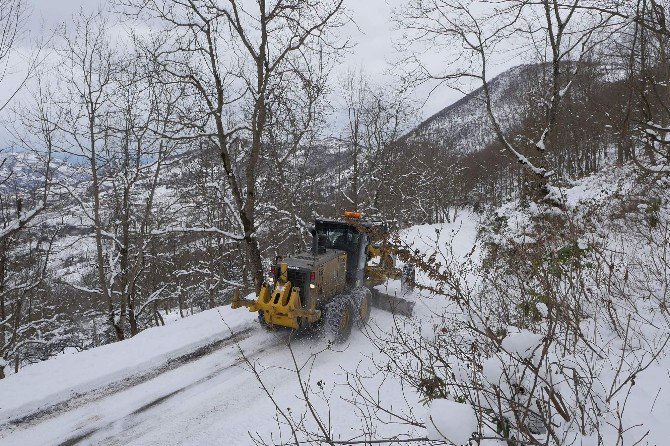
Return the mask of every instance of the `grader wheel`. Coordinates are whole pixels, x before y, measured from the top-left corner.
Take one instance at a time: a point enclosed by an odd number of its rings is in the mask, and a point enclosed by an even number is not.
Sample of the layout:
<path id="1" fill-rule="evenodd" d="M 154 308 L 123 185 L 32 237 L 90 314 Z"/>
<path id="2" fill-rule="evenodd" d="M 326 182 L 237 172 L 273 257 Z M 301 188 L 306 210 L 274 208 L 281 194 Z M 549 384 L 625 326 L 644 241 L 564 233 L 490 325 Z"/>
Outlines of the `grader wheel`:
<path id="1" fill-rule="evenodd" d="M 356 312 L 356 323 L 359 328 L 363 328 L 368 322 L 370 316 L 372 301 L 372 292 L 366 287 L 358 287 L 353 289 L 351 293 L 352 303 Z"/>
<path id="2" fill-rule="evenodd" d="M 339 344 L 345 342 L 350 335 L 355 317 L 355 312 L 349 295 L 338 295 L 326 307 L 326 317 L 325 321 L 326 327 L 326 331 L 328 335 L 334 343 Z"/>

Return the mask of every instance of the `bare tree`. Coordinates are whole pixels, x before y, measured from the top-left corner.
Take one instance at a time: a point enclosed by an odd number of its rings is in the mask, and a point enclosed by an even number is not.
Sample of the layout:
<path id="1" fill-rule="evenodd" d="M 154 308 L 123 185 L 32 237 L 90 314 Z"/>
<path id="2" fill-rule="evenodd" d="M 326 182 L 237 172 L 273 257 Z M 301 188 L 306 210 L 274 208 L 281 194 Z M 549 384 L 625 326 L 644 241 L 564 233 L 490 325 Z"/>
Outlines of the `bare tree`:
<path id="1" fill-rule="evenodd" d="M 51 183 L 51 156 L 52 152 L 50 127 L 43 125 L 47 106 L 41 101 L 38 105 L 35 134 L 43 136 L 46 147 L 38 151 L 32 148 L 39 165 L 30 166 L 43 176 L 35 190 L 12 190 L 11 184 L 19 180 L 13 170 L 15 166 L 8 166 L 7 158 L 1 159 L 0 168 L 4 167 L 7 174 L 0 179 L 1 192 L 0 197 L 1 216 L 0 241 L 0 379 L 5 378 L 4 368 L 10 356 L 15 362 L 15 371 L 19 367 L 21 350 L 28 342 L 37 342 L 32 336 L 40 325 L 31 320 L 26 326 L 24 316 L 26 298 L 43 283 L 48 257 L 51 250 L 38 242 L 35 250 L 32 243 L 35 235 L 27 232 L 33 222 L 46 209 Z M 10 60 L 24 32 L 24 21 L 28 17 L 24 0 L 2 0 L 0 4 L 0 82 L 7 84 L 6 76 L 13 68 Z M 6 109 L 24 87 L 39 63 L 39 51 L 37 56 L 29 59 L 24 76 L 15 88 L 10 89 L 0 105 L 0 112 Z M 28 254 L 21 246 L 28 242 Z M 32 147 L 24 145 L 27 155 Z M 18 143 L 26 142 L 18 137 Z"/>
<path id="2" fill-rule="evenodd" d="M 108 321 L 118 340 L 137 334 L 141 328 L 139 318 L 162 298 L 168 281 L 147 280 L 145 275 L 153 270 L 152 244 L 166 222 L 156 216 L 156 192 L 164 169 L 180 142 L 164 138 L 172 129 L 178 102 L 184 98 L 182 85 L 161 82 L 160 67 L 138 43 L 134 35 L 118 36 L 129 50 L 124 52 L 118 51 L 119 42 L 112 39 L 107 16 L 101 13 L 75 17 L 73 31 L 65 29 L 61 37 L 63 44 L 58 53 L 62 62 L 59 67 L 59 78 L 54 89 L 59 92 L 53 103 L 58 109 L 59 119 L 50 122 L 61 139 L 58 149 L 62 153 L 86 162 L 90 180 L 70 188 L 70 196 L 74 200 L 92 232 L 95 245 L 95 284 L 91 289 L 75 283 L 71 285 L 101 298 L 106 304 Z M 90 198 L 81 195 L 84 187 Z"/>
<path id="3" fill-rule="evenodd" d="M 347 179 L 342 192 L 352 208 L 379 214 L 382 195 L 389 190 L 393 176 L 392 169 L 410 161 L 410 156 L 396 156 L 399 145 L 394 145 L 409 128 L 416 113 L 405 89 L 396 89 L 374 84 L 362 71 L 355 72 L 350 71 L 343 80 L 344 104 L 348 118 L 344 139 L 348 143 L 351 154 L 351 175 Z"/>
<path id="4" fill-rule="evenodd" d="M 122 6 L 140 16 L 159 21 L 170 38 L 156 55 L 171 82 L 182 82 L 190 88 L 197 113 L 184 128 L 185 132 L 176 132 L 171 136 L 203 139 L 204 145 L 216 147 L 220 155 L 239 225 L 239 238 L 244 241 L 255 287 L 259 288 L 263 280 L 262 254 L 258 239 L 257 208 L 257 187 L 259 167 L 267 152 L 266 144 L 269 106 L 280 99 L 281 89 L 277 88 L 281 79 L 292 63 L 303 55 L 316 52 L 326 57 L 334 48 L 329 38 L 329 30 L 338 25 L 343 9 L 341 0 L 315 3 L 306 1 L 291 2 L 282 0 L 270 2 L 258 0 L 253 7 L 235 0 L 169 1 L 120 1 Z"/>
<path id="5" fill-rule="evenodd" d="M 638 100 L 640 114 L 635 124 L 642 150 L 644 160 L 636 156 L 635 159 L 638 166 L 651 173 L 670 173 L 670 89 L 668 85 L 670 78 L 670 57 L 668 46 L 670 42 L 670 30 L 667 23 L 667 17 L 670 9 L 667 3 L 653 0 L 638 0 L 634 5 L 632 39 L 629 56 L 630 72 L 634 80 L 633 84 Z"/>
<path id="6" fill-rule="evenodd" d="M 18 371 L 24 353 L 32 345 L 46 343 L 45 334 L 54 328 L 55 320 L 52 316 L 34 317 L 33 304 L 49 305 L 37 298 L 43 290 L 48 277 L 47 269 L 54 240 L 58 234 L 58 227 L 48 228 L 37 218 L 46 208 L 53 182 L 52 154 L 54 149 L 54 127 L 48 123 L 53 114 L 46 95 L 40 90 L 35 96 L 34 107 L 29 110 L 17 109 L 13 114 L 18 123 L 11 130 L 16 140 L 16 145 L 25 151 L 16 157 L 1 184 L 0 206 L 2 219 L 5 231 L 0 239 L 0 379 L 4 378 L 4 368 L 10 359 L 14 361 L 14 371 Z M 37 184 L 17 185 L 25 180 L 16 176 L 21 168 L 33 170 L 38 176 Z M 26 214 L 23 206 L 31 206 L 33 210 Z"/>
<path id="7" fill-rule="evenodd" d="M 72 196 L 79 204 L 94 233 L 97 282 L 96 288 L 90 291 L 103 298 L 107 306 L 109 325 L 114 329 L 117 339 L 124 339 L 124 332 L 121 322 L 121 313 L 115 309 L 116 299 L 112 287 L 118 272 L 110 263 L 114 234 L 110 232 L 102 204 L 105 169 L 110 161 L 107 156 L 111 150 L 107 123 L 110 118 L 111 100 L 119 57 L 110 43 L 104 18 L 101 13 L 87 15 L 82 12 L 73 20 L 72 31 L 64 29 L 61 35 L 63 44 L 57 54 L 63 59 L 59 67 L 59 84 L 57 89 L 63 97 L 56 102 L 60 107 L 59 121 L 53 122 L 62 136 L 63 142 L 60 149 L 64 154 L 80 159 L 87 164 L 91 180 L 90 191 L 91 202 L 86 201 L 74 190 Z"/>
<path id="8" fill-rule="evenodd" d="M 27 8 L 25 0 L 1 0 L 0 6 L 0 82 L 6 81 L 6 77 L 13 67 L 10 60 L 16 48 L 16 44 L 20 41 L 25 31 L 25 21 L 27 17 Z M 18 86 L 9 91 L 8 97 L 4 98 L 0 106 L 0 111 L 5 109 L 20 90 L 24 87 L 35 67 L 34 62 L 30 62 L 26 74 L 20 81 Z"/>
<path id="9" fill-rule="evenodd" d="M 24 0 L 0 0 L 0 83 L 7 85 L 7 76 L 15 68 L 12 64 L 11 60 L 18 44 L 24 36 L 25 30 L 25 21 L 28 15 L 26 4 Z M 23 208 L 9 221 L 3 222 L 3 227 L 0 231 L 0 240 L 12 236 L 25 227 L 46 208 L 46 195 L 47 191 L 45 187 L 45 196 L 34 204 L 34 208 L 28 209 Z M 16 86 L 7 89 L 6 96 L 0 103 L 0 112 L 4 111 L 12 102 L 18 93 L 23 89 L 38 67 L 41 61 L 42 44 L 38 44 L 33 55 L 27 59 L 27 65 L 21 69 L 24 73 Z M 0 167 L 4 166 L 6 158 L 0 161 Z"/>
<path id="10" fill-rule="evenodd" d="M 317 147 L 326 124 L 329 107 L 328 101 L 330 76 L 333 64 L 315 54 L 309 55 L 304 54 L 292 59 L 277 85 L 273 89 L 276 93 L 273 100 L 268 106 L 268 116 L 266 144 L 270 161 L 264 168 L 273 173 L 260 182 L 260 225 L 267 227 L 265 231 L 273 234 L 265 238 L 264 243 L 269 251 L 281 252 L 286 249 L 299 250 L 306 248 L 310 236 L 311 220 L 315 212 L 315 204 L 323 200 L 315 191 L 319 176 L 312 167 L 321 155 Z"/>
<path id="11" fill-rule="evenodd" d="M 409 32 L 410 44 L 427 45 L 455 50 L 448 54 L 447 69 L 435 68 L 416 55 L 410 57 L 416 69 L 412 72 L 421 82 L 434 81 L 462 88 L 463 82 L 472 81 L 482 86 L 483 102 L 492 131 L 504 152 L 521 165 L 535 186 L 531 189 L 537 199 L 550 195 L 549 179 L 557 173 L 551 164 L 552 144 L 559 144 L 552 139 L 563 101 L 584 61 L 592 52 L 608 27 L 621 26 L 610 13 L 581 8 L 580 1 L 568 3 L 552 0 L 533 1 L 513 0 L 494 3 L 451 0 L 417 0 L 410 3 L 399 12 L 398 21 Z M 499 55 L 512 53 L 512 48 L 530 48 L 528 55 L 539 62 L 540 80 L 532 101 L 528 105 L 527 116 L 535 117 L 531 137 L 517 138 L 509 132 L 509 121 L 515 117 L 505 115 L 503 104 L 496 103 L 490 81 L 491 65 L 501 61 Z"/>
<path id="12" fill-rule="evenodd" d="M 113 240 L 118 256 L 118 286 L 120 290 L 121 319 L 127 314 L 131 337 L 138 333 L 138 316 L 147 303 L 142 301 L 141 296 L 159 299 L 161 293 L 156 289 L 143 290 L 141 279 L 148 262 L 147 255 L 150 236 L 156 227 L 154 214 L 156 191 L 164 167 L 177 147 L 176 143 L 160 137 L 152 129 L 159 129 L 166 134 L 175 109 L 175 102 L 182 98 L 182 91 L 177 87 L 157 82 L 156 65 L 136 46 L 136 51 L 125 56 L 114 79 L 114 95 L 111 99 L 112 105 L 108 132 L 112 149 L 107 168 L 110 187 L 110 198 L 113 202 Z"/>
<path id="13" fill-rule="evenodd" d="M 351 181 L 350 196 L 345 195 L 354 210 L 359 210 L 361 203 L 361 157 L 363 149 L 363 114 L 367 99 L 366 95 L 368 87 L 362 73 L 349 72 L 345 79 L 343 89 L 345 93 L 345 99 L 348 119 L 347 140 L 351 147 L 351 170 L 352 168 Z"/>

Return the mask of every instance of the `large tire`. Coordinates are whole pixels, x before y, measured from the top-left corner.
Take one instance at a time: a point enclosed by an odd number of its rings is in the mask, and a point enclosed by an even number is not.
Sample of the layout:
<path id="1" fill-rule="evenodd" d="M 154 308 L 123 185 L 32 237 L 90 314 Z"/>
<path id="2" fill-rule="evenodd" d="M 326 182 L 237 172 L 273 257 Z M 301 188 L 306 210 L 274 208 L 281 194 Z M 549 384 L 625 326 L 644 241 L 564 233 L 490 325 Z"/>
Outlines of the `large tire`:
<path id="1" fill-rule="evenodd" d="M 327 336 L 337 345 L 346 341 L 350 335 L 355 317 L 355 312 L 351 301 L 351 297 L 347 295 L 337 295 L 331 302 L 326 305 L 325 312 L 325 327 Z"/>
<path id="2" fill-rule="evenodd" d="M 298 317 L 298 329 L 295 331 L 299 334 L 302 335 L 307 333 L 313 328 L 307 318 L 300 317 L 299 319 Z"/>
<path id="3" fill-rule="evenodd" d="M 363 328 L 367 323 L 370 317 L 372 300 L 372 293 L 369 288 L 361 286 L 353 289 L 351 293 L 352 303 L 356 313 L 356 323 L 359 328 Z"/>
<path id="4" fill-rule="evenodd" d="M 416 268 L 412 264 L 407 264 L 403 266 L 401 276 L 401 293 L 405 294 L 414 290 L 415 285 L 416 281 Z"/>

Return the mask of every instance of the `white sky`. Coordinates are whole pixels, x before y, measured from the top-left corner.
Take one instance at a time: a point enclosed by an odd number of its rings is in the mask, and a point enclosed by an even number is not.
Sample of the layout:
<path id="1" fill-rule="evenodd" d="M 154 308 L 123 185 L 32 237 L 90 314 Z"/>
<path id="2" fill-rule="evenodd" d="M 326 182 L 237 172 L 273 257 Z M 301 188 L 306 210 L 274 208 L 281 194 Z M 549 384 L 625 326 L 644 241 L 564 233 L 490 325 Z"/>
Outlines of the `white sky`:
<path id="1" fill-rule="evenodd" d="M 394 30 L 394 24 L 391 17 L 393 7 L 404 4 L 404 0 L 347 0 L 347 8 L 358 26 L 350 25 L 340 31 L 356 45 L 345 57 L 345 61 L 339 68 L 342 74 L 349 69 L 362 70 L 377 83 L 383 84 L 393 82 L 393 78 L 387 74 L 392 63 L 399 58 L 394 46 L 394 40 L 399 38 L 399 32 Z M 81 8 L 85 10 L 93 10 L 107 3 L 105 0 L 27 0 L 32 12 L 27 28 L 33 37 L 52 29 L 61 23 L 66 22 Z M 437 90 L 428 96 L 428 88 L 416 92 L 415 99 L 420 103 L 425 103 L 420 118 L 426 118 L 460 98 L 462 93 L 445 87 Z M 508 67 L 500 67 L 500 71 Z"/>

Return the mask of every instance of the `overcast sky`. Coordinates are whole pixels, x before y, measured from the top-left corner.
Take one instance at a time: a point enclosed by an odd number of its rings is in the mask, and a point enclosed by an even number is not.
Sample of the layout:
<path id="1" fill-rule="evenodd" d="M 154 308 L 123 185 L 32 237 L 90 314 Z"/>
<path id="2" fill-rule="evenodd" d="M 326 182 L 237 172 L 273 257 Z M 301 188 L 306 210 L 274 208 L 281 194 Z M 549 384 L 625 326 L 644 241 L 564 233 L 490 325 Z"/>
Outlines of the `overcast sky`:
<path id="1" fill-rule="evenodd" d="M 349 68 L 361 69 L 377 82 L 382 84 L 393 82 L 393 78 L 383 75 L 389 71 L 389 64 L 398 59 L 398 55 L 395 51 L 394 42 L 398 37 L 398 32 L 394 30 L 394 24 L 391 17 L 393 7 L 404 3 L 404 0 L 347 0 L 347 7 L 357 23 L 340 31 L 356 45 L 346 57 L 345 62 L 339 69 L 343 73 Z M 107 3 L 103 0 L 27 0 L 33 11 L 28 25 L 32 35 L 52 29 L 60 23 L 68 21 L 79 9 L 94 10 Z M 424 105 L 421 118 L 425 118 L 447 106 L 462 96 L 460 92 L 446 88 L 442 88 L 428 95 L 428 89 L 416 92 L 415 99 Z"/>

